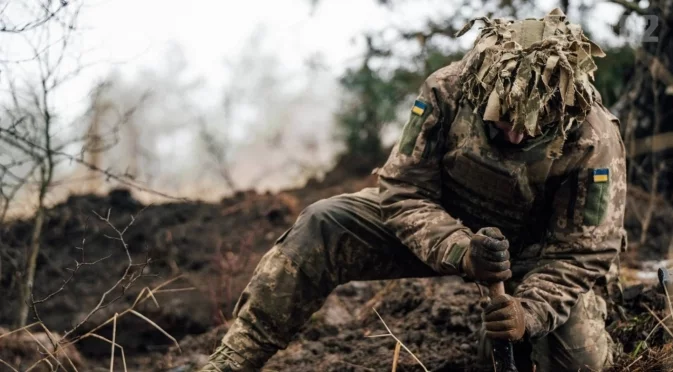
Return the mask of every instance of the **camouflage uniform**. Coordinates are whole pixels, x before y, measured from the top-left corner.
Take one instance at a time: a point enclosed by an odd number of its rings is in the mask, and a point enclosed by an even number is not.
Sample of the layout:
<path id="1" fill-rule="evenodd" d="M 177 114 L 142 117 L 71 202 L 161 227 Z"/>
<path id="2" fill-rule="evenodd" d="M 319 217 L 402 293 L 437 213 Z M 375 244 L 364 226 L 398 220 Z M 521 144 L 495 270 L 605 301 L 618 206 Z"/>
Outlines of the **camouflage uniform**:
<path id="1" fill-rule="evenodd" d="M 487 226 L 499 227 L 509 240 L 513 277 L 508 291 L 520 300 L 526 312 L 526 336 L 538 371 L 601 369 L 611 362 L 611 340 L 605 329 L 606 303 L 592 291 L 595 282 L 606 275 L 627 243 L 623 223 L 626 190 L 625 153 L 616 118 L 596 98 L 582 119 L 564 129 L 562 136 L 552 128 L 517 146 L 505 142 L 491 123 L 484 122 L 462 92 L 459 78 L 469 57 L 433 73 L 421 88 L 416 107 L 385 165 L 378 170 L 379 186 L 322 200 L 306 208 L 295 223 L 263 258 L 234 310 L 235 320 L 222 342 L 259 367 L 275 352 L 287 346 L 291 338 L 320 306 L 336 286 L 354 280 L 373 280 L 460 274 L 460 263 L 473 232 Z"/>

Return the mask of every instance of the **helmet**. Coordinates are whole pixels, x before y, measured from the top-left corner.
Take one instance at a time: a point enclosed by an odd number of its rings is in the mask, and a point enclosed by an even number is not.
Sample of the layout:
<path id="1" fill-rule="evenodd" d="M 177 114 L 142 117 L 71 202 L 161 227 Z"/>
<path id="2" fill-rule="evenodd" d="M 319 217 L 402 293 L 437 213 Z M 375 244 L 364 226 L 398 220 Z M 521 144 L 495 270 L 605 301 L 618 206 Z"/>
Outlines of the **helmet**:
<path id="1" fill-rule="evenodd" d="M 575 124 L 583 122 L 593 103 L 600 96 L 591 82 L 596 66 L 592 57 L 605 57 L 604 52 L 584 35 L 580 26 L 568 22 L 564 13 L 556 7 L 542 19 L 529 19 L 513 21 L 498 18 L 494 19 L 483 17 L 471 20 L 458 32 L 457 36 L 463 35 L 479 20 L 485 23 L 471 51 L 467 53 L 464 67 L 461 73 L 460 84 L 465 97 L 484 120 L 511 122 L 514 130 L 522 131 L 530 136 L 539 136 L 546 127 L 558 126 L 565 139 L 565 132 Z"/>

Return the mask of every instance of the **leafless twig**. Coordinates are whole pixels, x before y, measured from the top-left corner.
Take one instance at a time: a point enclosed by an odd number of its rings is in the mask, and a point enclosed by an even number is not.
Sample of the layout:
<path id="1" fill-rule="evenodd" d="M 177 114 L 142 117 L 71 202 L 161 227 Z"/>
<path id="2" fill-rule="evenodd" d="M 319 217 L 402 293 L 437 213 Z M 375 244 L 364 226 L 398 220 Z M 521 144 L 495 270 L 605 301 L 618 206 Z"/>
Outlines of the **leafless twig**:
<path id="1" fill-rule="evenodd" d="M 95 307 L 76 325 L 70 330 L 64 333 L 64 337 L 68 337 L 83 324 L 91 318 L 94 314 L 110 304 L 123 295 L 126 291 L 136 280 L 142 276 L 143 265 L 135 274 L 131 272 L 134 266 L 138 266 L 133 261 L 127 243 L 124 239 L 124 235 L 135 221 L 135 217 L 131 216 L 131 221 L 121 231 L 110 222 L 110 208 L 105 218 L 93 212 L 98 218 L 106 223 L 118 235 L 115 237 L 107 237 L 119 241 L 126 255 L 128 261 L 124 271 L 120 278 L 107 290 L 103 293 Z M 122 294 L 106 304 L 105 301 L 110 294 L 118 288 L 122 288 Z M 144 207 L 138 214 L 142 213 L 147 207 Z M 145 261 L 148 265 L 150 260 Z M 127 284 L 122 284 L 126 280 Z"/>
<path id="2" fill-rule="evenodd" d="M 86 266 L 90 266 L 95 265 L 111 257 L 112 255 L 106 256 L 91 262 L 86 262 L 84 256 L 84 247 L 86 242 L 86 238 L 84 236 L 80 247 L 74 247 L 81 252 L 80 260 L 82 261 L 75 260 L 75 268 L 66 268 L 70 273 L 69 277 L 65 279 L 60 287 L 55 291 L 47 295 L 43 298 L 39 300 L 32 300 L 33 307 L 38 304 L 44 303 L 57 295 L 63 291 L 72 280 L 75 276 L 79 269 Z M 85 228 L 86 231 L 86 225 Z"/>
<path id="3" fill-rule="evenodd" d="M 186 198 L 174 196 L 169 194 L 157 191 L 132 180 L 130 176 L 118 174 L 109 169 L 104 169 L 97 166 L 82 159 L 81 154 L 78 156 L 73 155 L 66 152 L 52 149 L 50 153 L 56 156 L 62 157 L 68 161 L 77 163 L 88 169 L 105 176 L 106 180 L 112 180 L 136 190 L 142 191 L 169 199 L 181 201 L 187 201 Z M 22 143 L 29 148 L 33 148 L 38 150 L 45 151 L 45 148 L 24 138 L 16 138 Z M 5 129 L 0 128 L 0 134 L 8 134 L 11 136 L 14 134 Z"/>
<path id="4" fill-rule="evenodd" d="M 65 0 L 60 0 L 56 8 L 52 10 L 51 5 L 54 1 L 45 1 L 39 4 L 42 14 L 38 15 L 32 20 L 19 25 L 12 25 L 8 24 L 8 20 L 4 17 L 5 11 L 10 2 L 8 0 L 0 13 L 0 32 L 11 33 L 21 33 L 36 29 L 57 18 L 60 13 L 64 11 L 69 4 L 69 1 Z"/>

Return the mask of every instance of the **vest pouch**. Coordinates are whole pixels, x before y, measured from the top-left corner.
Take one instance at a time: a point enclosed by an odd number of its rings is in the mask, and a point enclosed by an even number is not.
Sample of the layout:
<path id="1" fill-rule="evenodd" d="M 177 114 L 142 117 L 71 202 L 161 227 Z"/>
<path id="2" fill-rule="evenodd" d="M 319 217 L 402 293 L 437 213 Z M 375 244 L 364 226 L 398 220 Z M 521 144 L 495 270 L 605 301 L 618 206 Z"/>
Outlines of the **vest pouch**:
<path id="1" fill-rule="evenodd" d="M 496 160 L 468 150 L 464 150 L 445 157 L 446 180 L 445 201 L 449 213 L 452 208 L 461 216 L 455 216 L 468 221 L 474 221 L 475 226 L 469 226 L 475 228 L 489 226 L 495 226 L 514 234 L 518 234 L 527 221 L 534 202 L 534 194 L 529 184 L 525 164 L 518 162 L 500 159 Z"/>

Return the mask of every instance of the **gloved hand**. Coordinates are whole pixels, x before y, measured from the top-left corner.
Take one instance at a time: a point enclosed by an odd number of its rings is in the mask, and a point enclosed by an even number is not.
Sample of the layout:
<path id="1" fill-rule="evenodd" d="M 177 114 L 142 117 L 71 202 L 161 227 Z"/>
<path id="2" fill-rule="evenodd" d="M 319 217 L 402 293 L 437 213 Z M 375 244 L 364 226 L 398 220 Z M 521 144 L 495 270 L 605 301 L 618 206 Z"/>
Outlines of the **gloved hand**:
<path id="1" fill-rule="evenodd" d="M 509 243 L 498 228 L 482 228 L 472 237 L 467 251 L 463 257 L 462 264 L 462 270 L 468 278 L 479 282 L 492 283 L 508 280 L 512 276 L 509 260 L 510 256 L 508 251 Z"/>
<path id="2" fill-rule="evenodd" d="M 524 310 L 520 302 L 517 298 L 507 295 L 501 295 L 492 299 L 491 303 L 484 311 L 484 322 L 487 338 L 511 341 L 517 341 L 524 337 L 525 329 L 525 321 Z"/>

